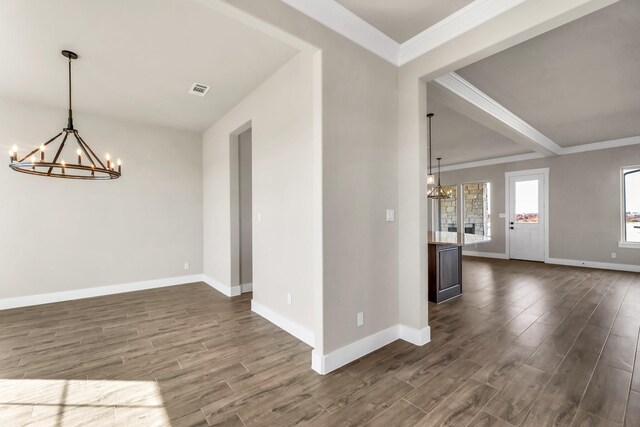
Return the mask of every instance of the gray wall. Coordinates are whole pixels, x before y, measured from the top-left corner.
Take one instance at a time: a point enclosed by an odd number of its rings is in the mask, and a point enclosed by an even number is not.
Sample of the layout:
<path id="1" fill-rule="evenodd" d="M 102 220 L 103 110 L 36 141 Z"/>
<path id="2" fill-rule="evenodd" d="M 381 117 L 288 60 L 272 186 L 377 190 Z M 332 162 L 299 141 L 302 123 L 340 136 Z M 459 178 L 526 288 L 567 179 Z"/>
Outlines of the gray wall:
<path id="1" fill-rule="evenodd" d="M 238 136 L 239 162 L 239 201 L 240 205 L 239 209 L 240 219 L 239 225 L 240 251 L 240 284 L 247 284 L 252 282 L 252 168 L 251 157 L 252 131 L 249 129 Z"/>
<path id="2" fill-rule="evenodd" d="M 233 164 L 238 158 L 237 138 L 231 134 L 251 127 L 252 182 L 252 209 L 253 301 L 312 331 L 314 327 L 315 300 L 312 286 L 314 274 L 314 257 L 320 255 L 313 242 L 314 224 L 314 197 L 320 196 L 313 189 L 314 170 L 313 97 L 312 85 L 314 72 L 312 55 L 301 53 L 286 64 L 203 134 L 204 274 L 226 285 L 235 285 L 235 269 L 238 264 L 235 243 L 237 239 L 234 218 L 237 214 L 232 188 L 234 175 Z M 287 302 L 287 293 L 292 293 L 292 305 Z"/>
<path id="3" fill-rule="evenodd" d="M 590 152 L 447 172 L 442 173 L 443 183 L 450 184 L 485 180 L 491 182 L 492 235 L 493 241 L 469 250 L 482 252 L 505 253 L 505 219 L 498 218 L 499 213 L 506 213 L 505 202 L 505 172 L 550 167 L 549 213 L 550 257 L 560 259 L 640 265 L 640 249 L 618 248 L 621 236 L 620 167 L 640 164 L 640 146 L 631 146 Z M 617 252 L 617 259 L 611 259 L 611 252 Z"/>
<path id="4" fill-rule="evenodd" d="M 200 135 L 84 114 L 80 110 L 75 116 L 75 123 L 83 137 L 100 156 L 107 152 L 123 159 L 123 178 L 110 182 L 79 181 L 45 178 L 16 173 L 3 163 L 0 172 L 0 223 L 5 225 L 0 240 L 0 298 L 6 298 L 182 276 L 202 273 L 202 187 L 201 142 Z M 15 142 L 21 151 L 36 147 L 59 132 L 65 124 L 66 110 L 37 107 L 0 100 L 0 146 L 5 154 Z M 75 149 L 64 152 L 68 162 L 72 160 Z M 184 271 L 184 262 L 190 263 L 190 270 Z"/>

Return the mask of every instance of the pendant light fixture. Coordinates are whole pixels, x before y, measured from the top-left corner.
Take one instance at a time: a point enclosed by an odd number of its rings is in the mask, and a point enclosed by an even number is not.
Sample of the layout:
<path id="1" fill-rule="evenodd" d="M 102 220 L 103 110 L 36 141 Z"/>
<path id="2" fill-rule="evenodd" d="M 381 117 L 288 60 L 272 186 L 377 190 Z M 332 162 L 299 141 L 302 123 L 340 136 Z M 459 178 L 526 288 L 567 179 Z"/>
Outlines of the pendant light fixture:
<path id="1" fill-rule="evenodd" d="M 431 199 L 438 199 L 436 200 L 448 199 L 452 197 L 452 191 L 447 191 L 441 186 L 440 173 L 440 164 L 441 158 L 439 157 L 437 158 L 438 164 L 438 170 L 437 185 L 428 192 L 427 197 Z M 429 169 L 427 177 L 427 184 L 433 184 L 435 180 L 432 171 L 432 164 L 431 159 L 432 147 L 431 126 L 431 122 L 434 115 L 433 113 L 427 114 L 428 120 L 428 139 L 429 161 Z"/>
<path id="2" fill-rule="evenodd" d="M 122 169 L 122 163 L 119 158 L 115 163 L 107 152 L 105 156 L 106 165 L 94 152 L 79 134 L 78 130 L 74 128 L 72 112 L 71 81 L 71 62 L 79 57 L 72 51 L 62 50 L 62 55 L 68 59 L 68 119 L 67 126 L 57 135 L 35 149 L 18 161 L 18 148 L 15 144 L 10 151 L 10 167 L 17 172 L 48 177 L 91 180 L 109 180 L 121 177 Z M 74 138 L 78 147 L 71 157 L 76 159 L 76 163 L 66 163 L 63 157 L 65 145 L 70 136 Z M 46 154 L 49 150 L 55 154 L 51 161 L 46 160 Z M 56 142 L 62 135 L 58 148 L 54 149 Z"/>
<path id="3" fill-rule="evenodd" d="M 427 197 L 431 199 L 438 199 L 436 200 L 448 199 L 452 197 L 452 190 L 446 190 L 442 187 L 440 177 L 440 164 L 441 158 L 439 157 L 437 158 L 438 166 L 438 172 L 437 185 L 429 192 Z"/>
<path id="4" fill-rule="evenodd" d="M 435 177 L 432 172 L 432 157 L 431 134 L 431 123 L 434 113 L 427 114 L 428 122 L 428 138 L 427 142 L 428 154 L 428 168 L 427 181 L 427 185 L 431 185 L 435 184 Z"/>

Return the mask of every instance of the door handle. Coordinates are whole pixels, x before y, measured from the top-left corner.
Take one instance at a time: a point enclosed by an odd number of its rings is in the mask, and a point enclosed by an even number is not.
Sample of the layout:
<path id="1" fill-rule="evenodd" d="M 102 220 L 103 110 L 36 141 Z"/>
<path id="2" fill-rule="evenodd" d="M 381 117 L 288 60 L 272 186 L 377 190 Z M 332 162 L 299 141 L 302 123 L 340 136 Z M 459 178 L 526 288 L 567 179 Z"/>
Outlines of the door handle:
<path id="1" fill-rule="evenodd" d="M 510 225 L 514 225 L 514 222 L 510 222 Z"/>
<path id="2" fill-rule="evenodd" d="M 512 230 L 514 230 L 514 227 L 512 226 L 509 228 Z"/>

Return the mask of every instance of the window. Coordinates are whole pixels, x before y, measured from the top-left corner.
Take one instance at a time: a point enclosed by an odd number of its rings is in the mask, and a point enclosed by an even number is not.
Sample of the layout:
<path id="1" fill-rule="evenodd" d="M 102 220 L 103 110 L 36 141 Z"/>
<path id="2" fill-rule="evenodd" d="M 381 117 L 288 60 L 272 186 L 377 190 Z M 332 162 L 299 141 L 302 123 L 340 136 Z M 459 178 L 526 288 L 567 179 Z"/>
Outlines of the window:
<path id="1" fill-rule="evenodd" d="M 515 217 L 516 223 L 538 223 L 539 207 L 538 208 L 539 190 L 539 180 L 532 180 L 530 181 L 517 181 L 515 184 Z"/>
<path id="2" fill-rule="evenodd" d="M 622 242 L 640 246 L 640 166 L 636 167 L 622 169 L 623 221 L 623 225 Z"/>
<path id="3" fill-rule="evenodd" d="M 462 191 L 464 232 L 468 234 L 472 234 L 491 237 L 491 220 L 490 197 L 490 183 L 486 182 L 478 182 L 476 183 L 468 183 L 462 185 Z"/>

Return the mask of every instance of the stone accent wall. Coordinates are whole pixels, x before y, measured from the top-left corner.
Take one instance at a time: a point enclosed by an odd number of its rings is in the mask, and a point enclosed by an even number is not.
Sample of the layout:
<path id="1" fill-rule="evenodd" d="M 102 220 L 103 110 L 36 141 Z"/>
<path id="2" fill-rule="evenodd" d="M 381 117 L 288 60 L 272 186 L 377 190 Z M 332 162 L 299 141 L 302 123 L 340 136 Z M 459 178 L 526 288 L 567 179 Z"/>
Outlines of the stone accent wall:
<path id="1" fill-rule="evenodd" d="M 487 183 L 463 184 L 464 209 L 463 218 L 465 229 L 473 225 L 475 234 L 484 235 L 485 231 L 485 226 L 488 222 L 488 196 Z M 457 195 L 457 186 L 449 186 L 444 189 L 452 191 L 453 198 L 439 201 L 440 209 L 440 230 L 447 231 L 453 227 L 457 227 L 457 211 L 456 207 Z"/>
<path id="2" fill-rule="evenodd" d="M 443 188 L 447 191 L 452 190 L 452 199 L 439 200 L 440 206 L 440 231 L 448 231 L 449 227 L 457 227 L 457 214 L 456 210 L 457 190 L 457 186 L 444 186 Z"/>
<path id="3" fill-rule="evenodd" d="M 480 235 L 484 235 L 484 225 L 487 220 L 487 215 L 486 208 L 488 205 L 486 183 L 463 184 L 464 208 L 463 216 L 465 227 L 467 227 L 473 224 L 476 227 L 474 233 Z"/>

